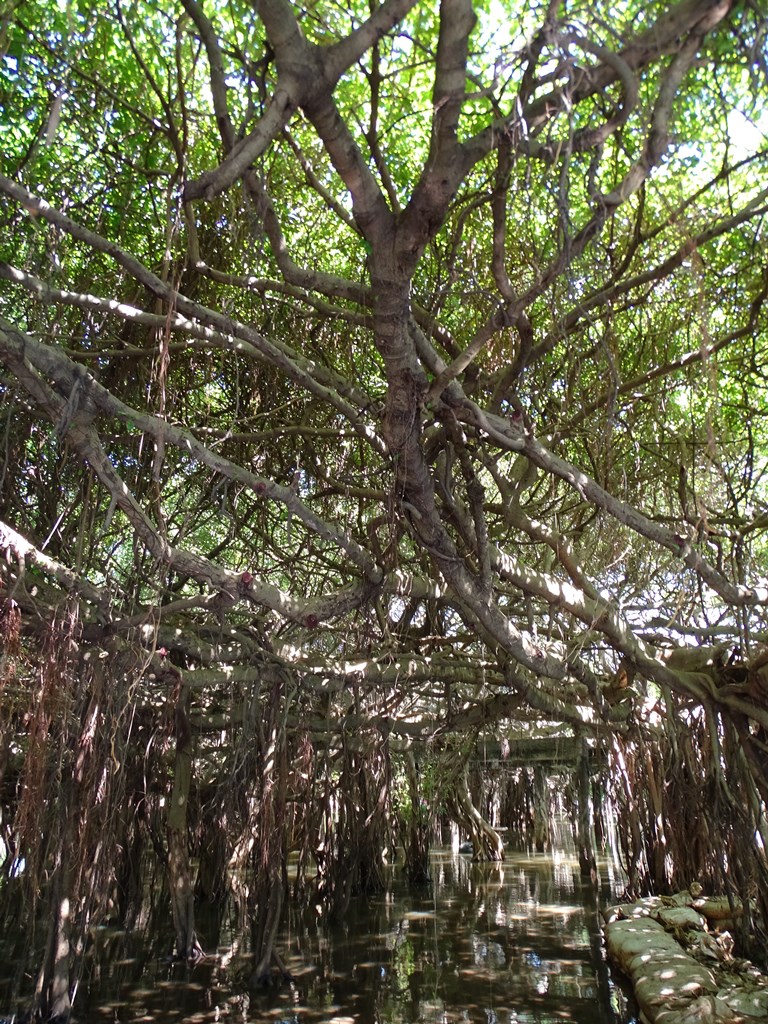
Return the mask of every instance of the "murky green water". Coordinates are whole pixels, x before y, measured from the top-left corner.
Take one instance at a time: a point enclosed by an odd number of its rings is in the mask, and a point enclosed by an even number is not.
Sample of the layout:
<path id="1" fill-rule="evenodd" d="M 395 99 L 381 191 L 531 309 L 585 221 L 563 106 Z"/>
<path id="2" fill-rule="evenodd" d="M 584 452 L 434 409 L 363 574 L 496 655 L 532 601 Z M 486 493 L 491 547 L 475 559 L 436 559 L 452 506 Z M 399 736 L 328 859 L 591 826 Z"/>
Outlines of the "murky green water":
<path id="1" fill-rule="evenodd" d="M 354 902 L 343 924 L 329 925 L 318 916 L 288 923 L 279 946 L 294 980 L 271 991 L 250 991 L 246 984 L 253 965 L 232 921 L 201 912 L 198 921 L 201 941 L 209 957 L 192 969 L 166 963 L 169 917 L 160 907 L 151 929 L 154 938 L 102 930 L 92 960 L 92 976 L 82 981 L 75 1003 L 75 1021 L 165 1022 L 311 1024 L 448 1024 L 455 1021 L 482 1024 L 625 1024 L 634 1018 L 621 991 L 614 984 L 601 950 L 594 893 L 581 885 L 575 860 L 566 856 L 508 854 L 503 865 L 475 865 L 467 856 L 444 851 L 433 855 L 433 886 L 415 896 L 394 868 L 388 891 L 375 899 Z M 602 887 L 604 899 L 611 897 L 612 879 L 604 873 Z M 0 1002 L 0 1015 L 14 1008 Z"/>

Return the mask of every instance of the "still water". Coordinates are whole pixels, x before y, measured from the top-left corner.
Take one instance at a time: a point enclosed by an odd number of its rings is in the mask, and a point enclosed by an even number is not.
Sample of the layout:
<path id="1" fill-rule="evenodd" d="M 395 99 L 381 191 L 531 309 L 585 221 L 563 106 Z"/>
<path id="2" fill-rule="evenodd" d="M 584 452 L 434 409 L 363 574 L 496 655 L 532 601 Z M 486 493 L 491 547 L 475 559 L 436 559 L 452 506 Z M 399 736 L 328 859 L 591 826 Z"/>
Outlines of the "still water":
<path id="1" fill-rule="evenodd" d="M 575 859 L 567 854 L 532 855 L 508 853 L 502 865 L 474 865 L 468 856 L 445 850 L 432 854 L 432 887 L 414 895 L 395 867 L 387 891 L 375 898 L 353 902 L 344 922 L 331 926 L 317 914 L 287 923 L 278 946 L 294 980 L 270 991 L 250 991 L 246 982 L 252 966 L 246 943 L 230 918 L 201 913 L 198 920 L 201 943 L 209 956 L 194 968 L 167 964 L 169 914 L 158 908 L 158 917 L 150 923 L 154 938 L 103 929 L 98 934 L 88 978 L 83 978 L 75 1003 L 74 1021 L 224 1024 L 453 1024 L 626 1024 L 634 1020 L 632 1006 L 610 973 L 601 950 L 595 891 L 581 883 Z M 601 899 L 608 901 L 616 890 L 607 866 L 602 868 Z"/>

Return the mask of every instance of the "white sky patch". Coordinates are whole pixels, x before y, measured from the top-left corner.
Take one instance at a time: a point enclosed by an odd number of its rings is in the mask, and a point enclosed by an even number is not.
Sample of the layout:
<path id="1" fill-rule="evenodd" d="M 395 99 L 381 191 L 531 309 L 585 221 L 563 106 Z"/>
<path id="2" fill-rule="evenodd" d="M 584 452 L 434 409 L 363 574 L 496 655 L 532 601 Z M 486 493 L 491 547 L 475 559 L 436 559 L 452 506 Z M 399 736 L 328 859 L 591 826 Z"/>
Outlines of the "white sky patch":
<path id="1" fill-rule="evenodd" d="M 508 56 L 523 49 L 538 26 L 529 11 L 510 11 L 501 0 L 492 0 L 487 11 L 477 11 L 478 20 L 472 39 L 472 47 L 483 52 L 492 59 L 503 62 L 503 55 Z"/>
<path id="2" fill-rule="evenodd" d="M 728 130 L 733 156 L 738 160 L 745 158 L 768 146 L 768 111 L 763 112 L 757 120 L 753 121 L 740 111 L 734 110 L 729 113 L 727 118 Z"/>

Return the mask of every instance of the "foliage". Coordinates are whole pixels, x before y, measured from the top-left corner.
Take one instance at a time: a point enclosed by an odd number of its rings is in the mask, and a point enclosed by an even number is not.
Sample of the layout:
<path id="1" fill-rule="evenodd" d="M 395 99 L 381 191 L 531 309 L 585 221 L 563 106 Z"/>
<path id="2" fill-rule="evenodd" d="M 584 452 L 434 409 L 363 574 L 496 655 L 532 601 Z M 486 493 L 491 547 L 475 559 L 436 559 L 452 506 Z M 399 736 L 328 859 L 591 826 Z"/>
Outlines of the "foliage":
<path id="1" fill-rule="evenodd" d="M 343 866 L 365 828 L 387 833 L 391 751 L 469 749 L 480 730 L 506 732 L 547 723 L 653 741 L 673 699 L 712 709 L 737 729 L 763 801 L 767 598 L 765 15 L 759 3 L 286 3 L 28 1 L 11 5 L 0 27 L 0 568 L 5 617 L 19 609 L 22 652 L 16 660 L 17 708 L 32 704 L 46 624 L 76 600 L 82 651 L 128 650 L 141 669 L 125 685 L 135 713 L 150 719 L 161 702 L 156 681 L 172 666 L 190 689 L 202 814 L 225 802 L 243 838 L 250 822 L 274 820 L 257 808 L 270 749 L 282 758 L 280 799 L 305 799 L 310 775 L 289 769 L 301 749 L 326 782 L 322 809 L 295 822 L 295 848 Z M 31 742 L 22 710 L 2 713 L 22 764 Z M 360 798 L 334 805 L 333 780 L 371 772 Z M 330 838 L 333 807 L 345 806 L 348 835 Z M 279 693 L 279 711 L 264 726 L 268 692 Z"/>

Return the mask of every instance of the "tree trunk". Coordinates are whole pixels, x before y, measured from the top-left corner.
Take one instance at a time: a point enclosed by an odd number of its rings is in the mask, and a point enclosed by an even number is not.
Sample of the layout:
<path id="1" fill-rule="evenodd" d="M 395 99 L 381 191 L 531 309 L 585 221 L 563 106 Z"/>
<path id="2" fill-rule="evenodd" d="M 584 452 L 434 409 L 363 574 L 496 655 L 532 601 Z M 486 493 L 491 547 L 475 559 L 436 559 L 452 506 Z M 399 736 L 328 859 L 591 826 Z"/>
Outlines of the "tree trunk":
<path id="1" fill-rule="evenodd" d="M 177 672 L 177 683 L 174 689 L 176 752 L 172 795 L 167 818 L 168 872 L 172 914 L 176 938 L 175 955 L 180 959 L 196 960 L 203 953 L 196 936 L 194 918 L 194 888 L 189 860 L 187 829 L 188 823 L 188 806 L 192 774 L 192 740 L 188 717 L 190 692 Z"/>
<path id="2" fill-rule="evenodd" d="M 582 876 L 596 883 L 597 877 L 597 872 L 592 835 L 592 826 L 590 782 L 589 749 L 585 740 L 582 736 L 577 767 L 577 792 L 576 825 L 579 865 Z"/>
<path id="3" fill-rule="evenodd" d="M 65 1022 L 69 1020 L 71 1009 L 70 978 L 70 959 L 71 955 L 70 934 L 70 899 L 65 895 L 67 870 L 62 870 L 54 886 L 54 897 L 52 901 L 52 911 L 53 915 L 50 925 L 45 959 L 43 967 L 38 978 L 36 1003 L 44 1020 L 52 1022 Z"/>
<path id="4" fill-rule="evenodd" d="M 429 840 L 434 811 L 428 807 L 422 795 L 417 766 L 413 752 L 409 750 L 406 754 L 406 768 L 410 805 L 410 811 L 404 823 L 405 830 L 404 845 L 406 874 L 410 883 L 416 885 L 425 885 L 430 881 L 429 858 L 430 845 Z"/>
<path id="5" fill-rule="evenodd" d="M 546 775 L 542 767 L 537 766 L 534 770 L 533 791 L 533 841 L 536 852 L 544 852 L 549 842 L 549 798 Z"/>
<path id="6" fill-rule="evenodd" d="M 251 975 L 251 983 L 259 986 L 268 984 L 271 979 L 271 965 L 274 960 L 282 976 L 287 974 L 285 967 L 275 948 L 277 932 L 281 919 L 285 892 L 285 886 L 281 872 L 271 873 L 265 880 L 266 884 L 259 885 L 259 902 L 252 923 L 252 947 L 259 959 Z"/>
<path id="7" fill-rule="evenodd" d="M 453 795 L 456 809 L 460 821 L 468 830 L 473 844 L 475 860 L 503 860 L 504 856 L 503 842 L 500 836 L 482 816 L 473 803 L 469 789 L 466 764 L 457 779 Z"/>
<path id="8" fill-rule="evenodd" d="M 252 950 L 257 962 L 250 980 L 253 985 L 263 985 L 272 981 L 271 966 L 275 962 L 281 977 L 287 976 L 287 971 L 275 947 L 276 936 L 281 920 L 287 883 L 286 859 L 287 797 L 288 764 L 284 715 L 286 695 L 284 691 L 284 680 L 276 674 L 270 699 L 266 735 L 262 735 L 263 754 L 260 765 L 259 796 L 256 824 L 258 854 L 255 867 L 256 875 L 253 886 Z"/>
<path id="9" fill-rule="evenodd" d="M 71 1011 L 71 914 L 72 910 L 70 893 L 71 885 L 70 859 L 72 855 L 75 832 L 74 816 L 70 805 L 73 797 L 71 784 L 63 783 L 62 788 L 62 826 L 59 838 L 58 859 L 51 883 L 50 902 L 51 913 L 44 959 L 37 979 L 33 1014 L 39 1014 L 45 1021 L 60 1022 L 68 1021 Z"/>
<path id="10" fill-rule="evenodd" d="M 68 896 L 62 896 L 57 905 L 57 911 L 52 969 L 50 981 L 50 1011 L 49 1016 L 52 1021 L 67 1020 L 71 1011 L 70 980 L 70 904 Z"/>

